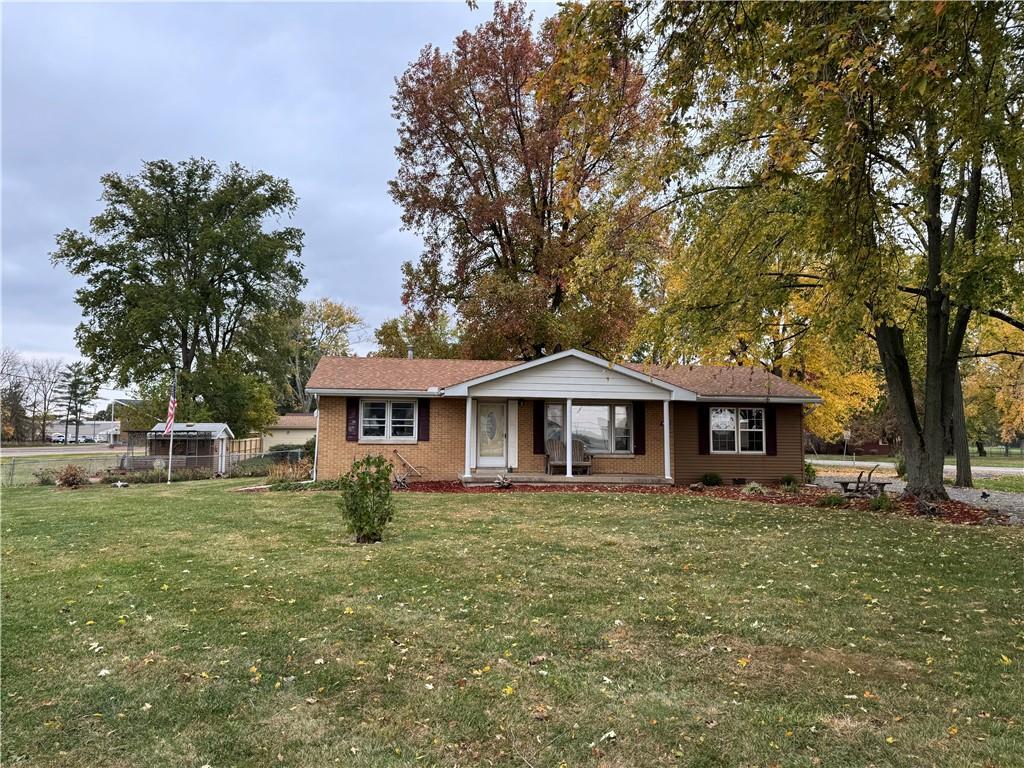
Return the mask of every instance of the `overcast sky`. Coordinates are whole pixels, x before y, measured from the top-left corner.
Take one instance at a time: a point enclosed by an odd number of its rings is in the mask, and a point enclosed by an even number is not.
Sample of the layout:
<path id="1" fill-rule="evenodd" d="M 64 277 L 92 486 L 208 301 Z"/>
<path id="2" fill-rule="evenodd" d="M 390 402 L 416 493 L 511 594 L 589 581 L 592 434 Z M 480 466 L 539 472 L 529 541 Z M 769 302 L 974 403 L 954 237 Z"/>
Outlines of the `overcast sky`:
<path id="1" fill-rule="evenodd" d="M 419 238 L 400 230 L 400 212 L 387 195 L 387 182 L 395 174 L 395 125 L 390 102 L 395 79 L 428 43 L 447 48 L 461 30 L 478 25 L 491 14 L 489 4 L 471 11 L 464 2 L 399 4 L 5 4 L 2 9 L 2 343 L 26 353 L 77 356 L 72 333 L 81 316 L 74 302 L 75 280 L 48 262 L 55 235 L 65 227 L 84 229 L 99 210 L 99 177 L 107 171 L 134 173 L 143 160 L 201 155 L 223 164 L 233 161 L 289 179 L 301 201 L 295 223 L 305 231 L 306 297 L 327 297 L 357 306 L 371 328 L 401 311 L 399 265 L 419 252 Z M 539 8 L 538 15 L 554 11 L 551 5 Z"/>

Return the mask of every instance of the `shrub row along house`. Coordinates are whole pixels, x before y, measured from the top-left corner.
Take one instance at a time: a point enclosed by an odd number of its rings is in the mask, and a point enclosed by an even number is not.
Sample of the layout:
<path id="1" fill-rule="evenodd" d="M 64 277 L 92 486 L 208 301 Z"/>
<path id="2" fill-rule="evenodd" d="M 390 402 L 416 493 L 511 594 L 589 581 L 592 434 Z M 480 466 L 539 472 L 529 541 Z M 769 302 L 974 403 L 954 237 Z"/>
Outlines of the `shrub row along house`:
<path id="1" fill-rule="evenodd" d="M 807 390 L 764 371 L 747 367 L 680 366 L 671 368 L 615 364 L 575 349 L 527 362 L 505 361 L 329 357 L 321 359 L 306 388 L 319 399 L 315 477 L 329 480 L 346 471 L 354 460 L 370 453 L 381 453 L 412 480 L 457 480 L 488 483 L 500 475 L 524 482 L 692 483 L 713 472 L 726 481 L 775 481 L 787 475 L 800 477 L 803 470 L 803 413 L 805 406 L 821 401 Z"/>

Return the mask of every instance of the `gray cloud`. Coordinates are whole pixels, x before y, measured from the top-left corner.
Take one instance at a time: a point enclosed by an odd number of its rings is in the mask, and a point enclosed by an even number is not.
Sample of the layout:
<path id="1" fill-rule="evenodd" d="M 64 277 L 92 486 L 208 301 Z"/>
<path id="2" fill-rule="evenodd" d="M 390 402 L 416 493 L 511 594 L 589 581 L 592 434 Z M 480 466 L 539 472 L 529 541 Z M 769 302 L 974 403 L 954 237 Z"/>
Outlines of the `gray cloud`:
<path id="1" fill-rule="evenodd" d="M 481 23 L 491 12 L 486 5 L 473 12 L 463 4 L 176 4 L 143 5 L 17 4 L 3 8 L 2 165 L 3 343 L 30 353 L 75 356 L 73 330 L 81 317 L 73 298 L 77 281 L 48 263 L 54 235 L 67 226 L 82 229 L 99 209 L 99 176 L 108 171 L 135 172 L 142 160 L 200 155 L 225 163 L 233 160 L 290 179 L 301 201 L 295 223 L 306 231 L 307 297 L 326 296 L 358 306 L 371 327 L 400 311 L 400 263 L 419 253 L 419 239 L 400 229 L 400 213 L 388 197 L 386 184 L 395 171 L 395 128 L 390 101 L 395 79 L 426 43 L 447 46 L 460 30 Z"/>

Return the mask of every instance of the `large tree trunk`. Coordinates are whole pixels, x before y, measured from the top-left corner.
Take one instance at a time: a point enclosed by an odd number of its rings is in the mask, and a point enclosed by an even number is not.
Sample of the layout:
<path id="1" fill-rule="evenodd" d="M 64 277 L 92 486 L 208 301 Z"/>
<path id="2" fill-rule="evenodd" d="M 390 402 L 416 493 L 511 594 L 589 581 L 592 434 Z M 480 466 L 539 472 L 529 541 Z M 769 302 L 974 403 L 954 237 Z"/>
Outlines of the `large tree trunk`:
<path id="1" fill-rule="evenodd" d="M 919 417 L 908 360 L 905 351 L 903 330 L 895 325 L 881 324 L 875 328 L 876 342 L 884 370 L 889 398 L 901 436 L 906 468 L 907 493 L 917 497 L 932 500 L 944 500 L 948 498 L 943 484 L 944 432 L 940 423 L 937 435 L 935 429 L 926 430 Z"/>
<path id="2" fill-rule="evenodd" d="M 954 408 L 951 428 L 954 454 L 956 458 L 956 478 L 953 485 L 960 487 L 973 487 L 969 448 L 964 407 L 961 376 L 958 369 L 954 382 Z"/>

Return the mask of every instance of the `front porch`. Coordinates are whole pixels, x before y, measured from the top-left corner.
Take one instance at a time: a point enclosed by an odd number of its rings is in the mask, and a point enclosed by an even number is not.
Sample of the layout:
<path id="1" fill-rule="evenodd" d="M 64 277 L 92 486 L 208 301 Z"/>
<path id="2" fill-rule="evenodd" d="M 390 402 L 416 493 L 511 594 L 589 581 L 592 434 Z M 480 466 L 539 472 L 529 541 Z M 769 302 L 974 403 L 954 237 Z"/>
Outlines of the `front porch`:
<path id="1" fill-rule="evenodd" d="M 608 366 L 576 353 L 526 363 L 512 371 L 500 371 L 448 389 L 447 395 L 465 397 L 462 482 L 468 484 L 491 484 L 501 476 L 521 484 L 673 484 L 672 400 L 693 399 L 694 395 L 621 366 Z"/>
<path id="2" fill-rule="evenodd" d="M 470 487 L 479 486 L 491 486 L 501 477 L 516 485 L 569 485 L 573 486 L 586 485 L 648 485 L 653 486 L 674 484 L 672 478 L 645 474 L 617 474 L 609 473 L 582 475 L 549 474 L 523 471 L 497 472 L 490 470 L 474 470 L 468 475 L 461 475 L 460 479 L 464 486 Z"/>

